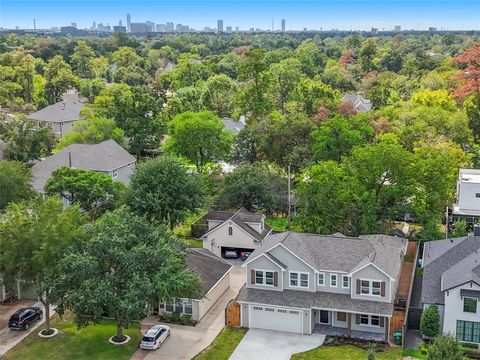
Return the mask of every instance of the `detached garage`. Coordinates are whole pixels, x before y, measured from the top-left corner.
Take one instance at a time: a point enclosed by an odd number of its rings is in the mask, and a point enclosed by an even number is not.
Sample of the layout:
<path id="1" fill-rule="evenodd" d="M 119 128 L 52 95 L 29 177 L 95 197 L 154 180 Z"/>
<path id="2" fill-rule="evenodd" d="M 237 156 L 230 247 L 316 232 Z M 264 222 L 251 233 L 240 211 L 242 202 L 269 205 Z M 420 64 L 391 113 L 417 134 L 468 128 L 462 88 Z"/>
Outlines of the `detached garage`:
<path id="1" fill-rule="evenodd" d="M 268 330 L 272 330 L 289 332 L 302 334 L 304 325 L 303 322 L 303 310 L 299 309 L 285 308 L 255 305 L 248 305 L 248 319 L 249 327 Z M 242 316 L 247 315 L 243 311 Z M 306 318 L 311 319 L 308 315 Z M 243 305 L 243 309 L 247 305 Z"/>

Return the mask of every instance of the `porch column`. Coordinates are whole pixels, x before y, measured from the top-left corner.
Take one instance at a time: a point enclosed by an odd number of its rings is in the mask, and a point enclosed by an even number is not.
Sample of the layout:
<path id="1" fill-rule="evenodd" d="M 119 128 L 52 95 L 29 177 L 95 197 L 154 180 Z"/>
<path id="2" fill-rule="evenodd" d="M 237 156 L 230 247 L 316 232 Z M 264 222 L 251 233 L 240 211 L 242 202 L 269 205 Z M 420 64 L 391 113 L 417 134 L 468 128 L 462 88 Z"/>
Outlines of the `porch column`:
<path id="1" fill-rule="evenodd" d="M 354 314 L 350 313 L 347 313 L 347 319 L 348 325 L 347 336 L 350 337 L 351 337 L 351 329 L 352 315 Z"/>
<path id="2" fill-rule="evenodd" d="M 385 341 L 388 342 L 389 342 L 389 317 L 385 316 Z"/>

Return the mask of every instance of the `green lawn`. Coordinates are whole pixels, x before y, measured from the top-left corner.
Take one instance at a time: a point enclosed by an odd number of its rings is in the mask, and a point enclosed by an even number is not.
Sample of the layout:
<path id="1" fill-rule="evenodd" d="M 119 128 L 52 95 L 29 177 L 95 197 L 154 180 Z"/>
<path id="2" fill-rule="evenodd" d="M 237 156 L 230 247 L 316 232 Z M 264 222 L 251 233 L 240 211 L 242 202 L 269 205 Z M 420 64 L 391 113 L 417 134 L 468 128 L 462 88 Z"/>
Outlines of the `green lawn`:
<path id="1" fill-rule="evenodd" d="M 422 360 L 427 360 L 427 354 L 423 354 L 417 349 L 404 349 L 403 352 L 403 356 L 409 356 Z"/>
<path id="2" fill-rule="evenodd" d="M 248 329 L 244 328 L 231 328 L 225 327 L 219 334 L 215 339 L 212 344 L 203 351 L 193 358 L 192 360 L 228 360 L 231 355 L 242 339 L 246 333 Z"/>
<path id="3" fill-rule="evenodd" d="M 187 242 L 188 246 L 192 247 L 201 248 L 203 247 L 203 241 L 201 240 L 190 238 L 185 238 L 187 239 L 183 239 Z"/>
<path id="4" fill-rule="evenodd" d="M 35 331 L 11 350 L 5 354 L 3 359 L 8 360 L 12 359 L 33 360 L 62 360 L 66 359 L 73 360 L 91 359 L 100 360 L 114 360 L 129 359 L 139 346 L 140 340 L 140 335 L 139 326 L 133 325 L 124 332 L 132 337 L 131 341 L 124 345 L 112 345 L 108 342 L 108 338 L 116 333 L 116 327 L 112 321 L 106 321 L 98 325 L 93 325 L 77 330 L 76 325 L 73 325 L 71 316 L 65 316 L 63 320 L 56 316 L 52 320 L 52 325 L 59 330 L 59 334 L 55 337 L 48 339 L 42 339 L 36 335 L 43 328 L 41 327 Z"/>
<path id="5" fill-rule="evenodd" d="M 343 346 L 321 346 L 315 349 L 305 352 L 296 354 L 292 356 L 291 360 L 334 360 L 332 359 L 341 360 L 360 360 L 367 359 L 367 351 L 350 345 Z M 402 357 L 402 349 L 398 348 L 391 348 L 386 351 L 376 353 L 376 360 L 400 360 Z"/>

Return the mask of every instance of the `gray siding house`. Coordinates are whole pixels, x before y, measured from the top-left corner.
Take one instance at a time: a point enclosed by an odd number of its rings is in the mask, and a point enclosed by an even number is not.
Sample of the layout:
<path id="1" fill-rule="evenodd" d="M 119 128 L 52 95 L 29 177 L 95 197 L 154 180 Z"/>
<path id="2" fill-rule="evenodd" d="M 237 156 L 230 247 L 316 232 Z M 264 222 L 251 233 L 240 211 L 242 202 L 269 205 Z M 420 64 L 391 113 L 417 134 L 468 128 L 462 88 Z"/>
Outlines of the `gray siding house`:
<path id="1" fill-rule="evenodd" d="M 97 171 L 102 172 L 112 177 L 112 179 L 128 184 L 129 179 L 135 168 L 136 159 L 112 139 L 96 144 L 71 144 L 60 151 L 34 164 L 32 168 L 32 186 L 38 193 L 43 193 L 45 184 L 55 170 L 65 166 L 77 169 Z"/>
<path id="2" fill-rule="evenodd" d="M 247 282 L 240 292 L 238 300 L 241 307 L 241 325 L 246 327 L 275 330 L 305 334 L 316 332 L 378 340 L 388 340 L 390 318 L 393 314 L 395 296 L 401 269 L 402 258 L 406 251 L 406 239 L 382 235 L 371 235 L 358 238 L 346 237 L 340 234 L 329 236 L 284 232 L 268 236 L 243 265 L 246 269 Z"/>
<path id="3" fill-rule="evenodd" d="M 61 137 L 66 133 L 71 132 L 75 121 L 81 120 L 84 118 L 80 113 L 84 106 L 84 105 L 78 98 L 65 96 L 64 100 L 48 106 L 38 111 L 27 116 L 27 118 L 35 122 L 38 128 L 42 123 L 52 127 L 53 131 L 56 136 Z"/>
<path id="4" fill-rule="evenodd" d="M 160 304 L 159 309 L 159 313 L 174 313 L 190 315 L 194 321 L 200 321 L 221 296 L 230 286 L 230 273 L 233 266 L 229 263 L 206 249 L 188 248 L 187 253 L 186 264 L 188 268 L 194 272 L 200 277 L 203 287 L 203 297 L 199 299 L 177 299 L 172 303 Z"/>
<path id="5" fill-rule="evenodd" d="M 442 332 L 455 334 L 458 341 L 470 343 L 480 344 L 480 236 L 469 236 L 465 237 L 425 242 L 423 258 L 424 270 L 422 289 L 422 299 L 423 309 L 434 304 L 438 306 L 440 313 L 440 328 Z"/>

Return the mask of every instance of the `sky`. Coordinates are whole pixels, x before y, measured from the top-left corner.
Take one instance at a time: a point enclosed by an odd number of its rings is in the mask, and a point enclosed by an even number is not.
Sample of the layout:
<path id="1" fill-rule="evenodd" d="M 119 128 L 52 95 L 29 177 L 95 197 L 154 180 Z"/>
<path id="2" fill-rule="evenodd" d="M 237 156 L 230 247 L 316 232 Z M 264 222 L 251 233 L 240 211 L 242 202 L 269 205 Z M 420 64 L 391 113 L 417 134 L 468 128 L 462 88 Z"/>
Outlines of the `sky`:
<path id="1" fill-rule="evenodd" d="M 229 26 L 245 29 L 253 28 L 271 29 L 273 19 L 275 29 L 279 29 L 281 20 L 285 18 L 287 30 L 316 29 L 369 30 L 373 27 L 388 30 L 399 24 L 404 29 L 426 29 L 430 26 L 448 30 L 467 29 L 480 29 L 480 0 L 422 0 L 418 1 L 400 0 L 352 0 L 348 1 L 336 0 L 305 1 L 301 0 L 262 0 L 254 1 L 222 0 L 205 1 L 199 0 L 137 0 L 0 0 L 0 28 L 33 28 L 33 19 L 36 19 L 37 29 L 69 25 L 73 22 L 77 23 L 78 28 L 89 28 L 93 22 L 113 25 L 117 25 L 120 19 L 126 25 L 126 13 L 131 14 L 132 22 L 142 22 L 149 20 L 158 23 L 174 22 L 201 29 L 207 26 L 215 29 L 218 19 L 224 19 L 224 27 Z"/>

